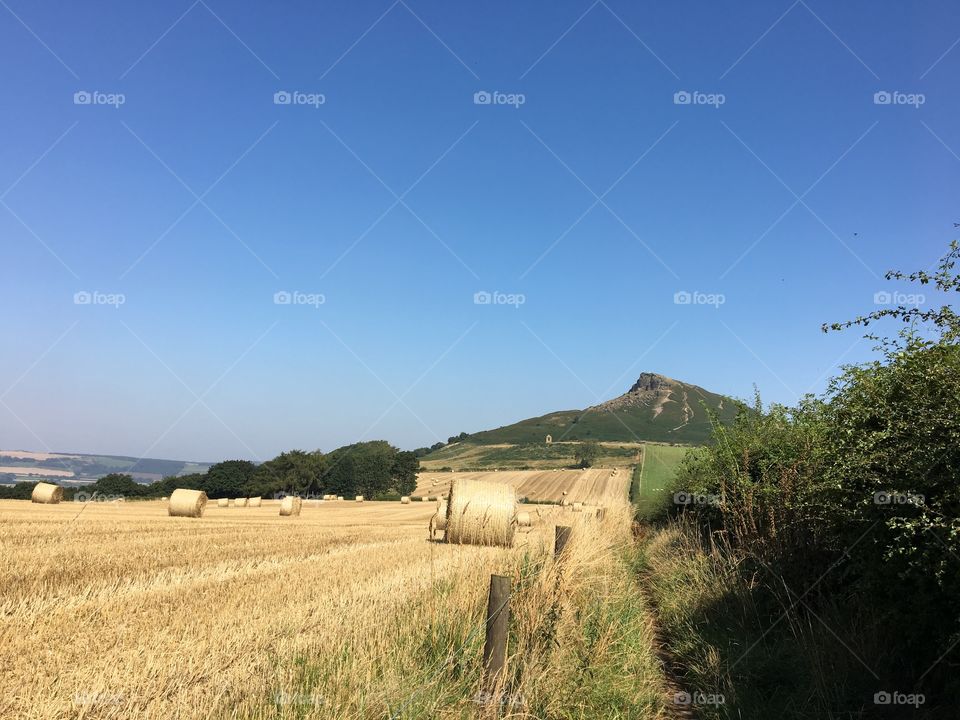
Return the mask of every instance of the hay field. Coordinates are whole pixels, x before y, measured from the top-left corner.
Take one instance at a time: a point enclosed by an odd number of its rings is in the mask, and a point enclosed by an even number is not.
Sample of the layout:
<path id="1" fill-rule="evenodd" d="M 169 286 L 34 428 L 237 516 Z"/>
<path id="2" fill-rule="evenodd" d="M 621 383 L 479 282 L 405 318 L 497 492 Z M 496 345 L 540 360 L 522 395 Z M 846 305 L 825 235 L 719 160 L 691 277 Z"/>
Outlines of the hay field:
<path id="1" fill-rule="evenodd" d="M 586 610 L 621 587 L 629 593 L 632 584 L 616 552 L 628 536 L 629 512 L 625 501 L 602 522 L 550 506 L 532 528 L 518 532 L 511 549 L 446 545 L 427 541 L 427 525 L 435 503 L 305 503 L 300 517 L 279 517 L 279 502 L 267 500 L 261 508 L 219 508 L 209 503 L 202 519 L 169 517 L 163 501 L 43 506 L 23 501 L 1 501 L 0 543 L 5 561 L 0 572 L 0 641 L 5 669 L 0 676 L 0 718 L 290 718 L 481 717 L 484 707 L 477 703 L 487 585 L 491 573 L 510 575 L 516 586 L 511 666 L 521 679 L 510 702 L 519 710 L 535 707 L 553 717 L 585 717 L 609 699 L 583 692 L 581 655 L 588 651 L 597 662 L 630 663 L 631 671 L 612 673 L 617 702 L 643 709 L 644 717 L 660 717 L 666 695 L 644 623 L 637 623 L 640 650 L 624 647 L 624 629 L 612 622 L 607 633 Z M 553 524 L 575 525 L 575 549 L 564 575 L 551 562 Z M 546 655 L 539 650 L 545 621 L 562 640 Z M 591 619 L 589 641 L 577 624 Z"/>
<path id="2" fill-rule="evenodd" d="M 631 475 L 626 468 L 619 469 L 551 470 L 464 472 L 423 472 L 419 474 L 415 496 L 427 495 L 431 497 L 447 493 L 453 478 L 476 479 L 510 484 L 516 488 L 519 497 L 526 497 L 533 502 L 542 501 L 559 502 L 564 498 L 563 491 L 567 491 L 566 499 L 570 502 L 576 501 L 596 505 L 620 503 L 627 495 Z"/>

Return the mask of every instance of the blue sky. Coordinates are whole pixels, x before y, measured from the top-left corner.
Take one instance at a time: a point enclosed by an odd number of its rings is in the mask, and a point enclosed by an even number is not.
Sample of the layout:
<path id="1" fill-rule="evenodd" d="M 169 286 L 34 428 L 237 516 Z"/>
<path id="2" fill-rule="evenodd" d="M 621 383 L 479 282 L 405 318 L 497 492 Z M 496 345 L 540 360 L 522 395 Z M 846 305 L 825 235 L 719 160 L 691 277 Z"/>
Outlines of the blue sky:
<path id="1" fill-rule="evenodd" d="M 540 3 L 332 2 L 57 3 L 4 0 L 0 12 L 3 112 L 0 116 L 0 296 L 5 340 L 0 358 L 0 447 L 201 459 L 268 458 L 285 448 L 328 449 L 356 440 L 383 438 L 408 449 L 552 410 L 586 406 L 623 392 L 641 371 L 656 371 L 730 395 L 749 396 L 755 383 L 766 400 L 791 403 L 805 391 L 821 391 L 838 364 L 870 358 L 870 343 L 855 333 L 823 335 L 819 324 L 873 310 L 877 291 L 910 290 L 882 280 L 884 270 L 930 268 L 955 233 L 959 140 L 960 9 L 955 3 L 821 2 L 626 3 L 621 0 Z"/>

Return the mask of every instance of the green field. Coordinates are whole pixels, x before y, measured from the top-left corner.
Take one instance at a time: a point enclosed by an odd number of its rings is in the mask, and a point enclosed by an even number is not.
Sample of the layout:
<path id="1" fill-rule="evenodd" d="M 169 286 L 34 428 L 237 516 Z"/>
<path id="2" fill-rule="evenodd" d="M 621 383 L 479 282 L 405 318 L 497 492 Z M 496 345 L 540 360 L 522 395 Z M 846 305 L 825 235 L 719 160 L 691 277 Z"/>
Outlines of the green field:
<path id="1" fill-rule="evenodd" d="M 644 447 L 642 464 L 635 469 L 631 498 L 637 506 L 641 515 L 646 515 L 663 502 L 663 494 L 668 490 L 681 462 L 691 448 L 680 446 L 661 445 L 647 443 Z"/>
<path id="2" fill-rule="evenodd" d="M 487 469 L 548 469 L 570 467 L 576 462 L 575 455 L 579 443 L 567 442 L 547 444 L 543 442 L 538 443 L 483 445 L 466 442 L 449 444 L 421 458 L 421 465 L 424 470 L 439 470 L 446 467 L 454 470 Z M 625 442 L 600 442 L 600 455 L 594 464 L 599 467 L 628 466 L 635 463 L 640 444 Z"/>

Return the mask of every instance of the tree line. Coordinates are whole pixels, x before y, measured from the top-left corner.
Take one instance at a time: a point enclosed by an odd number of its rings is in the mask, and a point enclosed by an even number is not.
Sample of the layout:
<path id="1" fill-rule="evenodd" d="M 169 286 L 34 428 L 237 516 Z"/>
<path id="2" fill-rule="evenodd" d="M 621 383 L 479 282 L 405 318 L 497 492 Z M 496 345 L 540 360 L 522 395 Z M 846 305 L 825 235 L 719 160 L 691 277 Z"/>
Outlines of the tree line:
<path id="1" fill-rule="evenodd" d="M 244 460 L 229 460 L 214 464 L 207 472 L 167 477 L 150 484 L 137 483 L 131 475 L 120 473 L 109 474 L 82 488 L 64 488 L 66 500 L 95 496 L 99 498 L 117 497 L 150 499 L 168 496 L 178 488 L 202 490 L 211 498 L 229 497 L 268 496 L 289 494 L 308 495 L 334 494 L 349 497 L 360 495 L 370 498 L 410 495 L 414 490 L 420 466 L 416 452 L 399 450 L 385 441 L 370 441 L 345 446 L 329 452 L 290 450 L 260 464 Z M 10 488 L 0 488 L 0 499 L 29 499 L 36 482 L 21 482 Z"/>

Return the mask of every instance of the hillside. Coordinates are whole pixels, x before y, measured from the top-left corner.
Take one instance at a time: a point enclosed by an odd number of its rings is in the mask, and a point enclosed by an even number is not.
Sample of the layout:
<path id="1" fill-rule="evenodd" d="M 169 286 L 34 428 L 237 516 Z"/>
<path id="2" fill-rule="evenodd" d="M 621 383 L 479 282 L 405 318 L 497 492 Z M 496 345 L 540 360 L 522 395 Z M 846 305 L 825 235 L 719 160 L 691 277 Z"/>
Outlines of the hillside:
<path id="1" fill-rule="evenodd" d="M 0 450 L 0 481 L 5 482 L 35 481 L 43 479 L 54 479 L 59 482 L 76 483 L 90 482 L 110 473 L 128 473 L 141 482 L 152 482 L 167 476 L 206 472 L 211 463 L 105 455 L 93 455 L 74 453 L 52 453 L 15 450 Z"/>
<path id="2" fill-rule="evenodd" d="M 644 372 L 626 393 L 609 401 L 581 410 L 558 411 L 498 428 L 469 435 L 464 441 L 479 444 L 520 444 L 543 443 L 549 434 L 554 442 L 596 440 L 615 442 L 635 442 L 646 441 L 688 444 L 703 444 L 710 436 L 710 423 L 704 405 L 716 413 L 723 423 L 732 422 L 737 412 L 737 403 L 730 398 L 708 391 L 703 388 L 658 374 Z"/>

